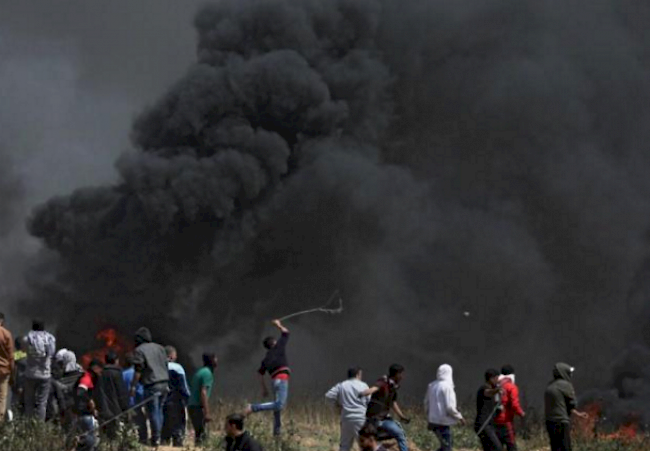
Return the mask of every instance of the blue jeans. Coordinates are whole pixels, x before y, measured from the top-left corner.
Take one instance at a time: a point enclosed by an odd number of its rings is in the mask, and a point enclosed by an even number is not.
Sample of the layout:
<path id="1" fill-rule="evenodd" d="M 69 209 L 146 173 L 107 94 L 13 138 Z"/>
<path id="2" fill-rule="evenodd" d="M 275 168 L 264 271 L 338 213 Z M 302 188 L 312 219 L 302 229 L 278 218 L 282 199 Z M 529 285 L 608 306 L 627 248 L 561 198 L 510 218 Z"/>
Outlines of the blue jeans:
<path id="1" fill-rule="evenodd" d="M 392 438 L 396 439 L 400 451 L 408 451 L 408 446 L 405 434 L 401 426 L 397 422 L 390 418 L 378 422 L 378 428 L 384 431 Z"/>
<path id="2" fill-rule="evenodd" d="M 274 402 L 270 402 L 258 404 L 253 404 L 251 408 L 253 412 L 268 411 L 272 410 L 274 413 L 274 425 L 273 434 L 277 436 L 281 434 L 281 412 L 287 402 L 289 385 L 288 380 L 275 379 L 273 382 Z"/>
<path id="3" fill-rule="evenodd" d="M 153 396 L 153 397 L 145 406 L 149 418 L 151 433 L 151 440 L 152 444 L 156 444 L 160 442 L 164 416 L 163 413 L 163 407 L 165 403 L 168 391 L 167 384 L 163 385 L 156 385 L 144 387 L 144 398 L 147 399 Z"/>
<path id="4" fill-rule="evenodd" d="M 440 443 L 440 447 L 437 451 L 452 451 L 452 442 L 451 427 L 449 426 L 433 424 L 429 423 L 428 427 L 436 436 Z"/>

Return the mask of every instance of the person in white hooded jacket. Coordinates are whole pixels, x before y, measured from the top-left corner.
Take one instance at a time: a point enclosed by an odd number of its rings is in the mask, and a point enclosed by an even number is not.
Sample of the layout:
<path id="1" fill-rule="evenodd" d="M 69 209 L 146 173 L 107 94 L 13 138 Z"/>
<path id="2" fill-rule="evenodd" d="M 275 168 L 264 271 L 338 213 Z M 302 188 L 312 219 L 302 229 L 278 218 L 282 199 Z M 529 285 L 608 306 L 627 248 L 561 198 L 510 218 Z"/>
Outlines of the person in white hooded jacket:
<path id="1" fill-rule="evenodd" d="M 425 412 L 427 416 L 428 427 L 436 436 L 440 442 L 440 446 L 439 451 L 451 451 L 452 447 L 452 443 L 451 426 L 459 423 L 466 424 L 462 414 L 458 411 L 453 379 L 453 370 L 451 366 L 447 364 L 443 364 L 438 368 L 437 375 L 437 379 L 429 384 L 424 401 Z"/>

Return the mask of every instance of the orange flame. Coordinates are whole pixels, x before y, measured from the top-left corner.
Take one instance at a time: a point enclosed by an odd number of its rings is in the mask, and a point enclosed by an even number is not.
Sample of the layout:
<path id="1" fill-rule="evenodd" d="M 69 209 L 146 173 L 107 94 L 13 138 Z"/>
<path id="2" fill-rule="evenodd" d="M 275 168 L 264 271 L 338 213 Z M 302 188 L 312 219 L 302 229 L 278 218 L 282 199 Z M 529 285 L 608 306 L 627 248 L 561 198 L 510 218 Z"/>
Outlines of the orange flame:
<path id="1" fill-rule="evenodd" d="M 598 402 L 594 402 L 584 407 L 583 411 L 589 415 L 588 419 L 580 419 L 576 422 L 575 429 L 577 434 L 584 438 L 592 438 L 596 437 L 601 439 L 628 442 L 632 441 L 636 438 L 639 431 L 639 426 L 638 415 L 632 414 L 628 417 L 627 421 L 614 432 L 610 433 L 605 433 L 598 430 L 599 424 L 602 414 L 602 407 Z"/>
<path id="2" fill-rule="evenodd" d="M 129 340 L 122 336 L 113 328 L 106 328 L 98 332 L 95 338 L 98 342 L 103 344 L 100 348 L 90 351 L 83 355 L 80 360 L 83 367 L 87 368 L 90 363 L 93 359 L 100 360 L 103 364 L 106 353 L 111 350 L 117 353 L 121 360 L 124 356 L 124 355 L 133 349 L 133 346 Z"/>

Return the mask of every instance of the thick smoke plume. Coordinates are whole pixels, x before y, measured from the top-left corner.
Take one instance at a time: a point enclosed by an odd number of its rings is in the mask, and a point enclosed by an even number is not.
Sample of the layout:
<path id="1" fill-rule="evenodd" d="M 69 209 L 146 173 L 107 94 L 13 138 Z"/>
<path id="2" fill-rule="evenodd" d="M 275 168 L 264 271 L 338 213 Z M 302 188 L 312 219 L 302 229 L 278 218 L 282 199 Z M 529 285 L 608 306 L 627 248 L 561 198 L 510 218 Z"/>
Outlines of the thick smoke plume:
<path id="1" fill-rule="evenodd" d="M 25 310 L 46 307 L 59 317 L 61 335 L 90 336 L 103 324 L 116 324 L 128 331 L 144 322 L 157 331 L 159 339 L 194 348 L 217 344 L 226 361 L 246 360 L 257 346 L 267 318 L 321 303 L 337 287 L 347 302 L 342 320 L 307 318 L 296 325 L 305 339 L 295 345 L 294 363 L 305 386 L 315 386 L 359 362 L 374 372 L 397 360 L 413 370 L 411 386 L 417 394 L 444 359 L 459 369 L 460 382 L 473 389 L 485 367 L 513 362 L 532 403 L 556 358 L 576 365 L 578 384 L 599 384 L 615 355 L 632 340 L 641 339 L 645 297 L 632 295 L 648 252 L 647 234 L 650 223 L 648 41 L 641 17 L 649 18 L 648 8 L 638 1 L 598 3 L 579 0 L 530 4 L 510 0 L 445 2 L 440 1 L 302 0 L 230 1 L 206 7 L 197 13 L 198 59 L 161 99 L 136 118 L 131 136 L 137 150 L 118 159 L 119 184 L 82 189 L 39 206 L 29 221 L 29 230 L 55 252 L 29 275 L 35 293 Z"/>

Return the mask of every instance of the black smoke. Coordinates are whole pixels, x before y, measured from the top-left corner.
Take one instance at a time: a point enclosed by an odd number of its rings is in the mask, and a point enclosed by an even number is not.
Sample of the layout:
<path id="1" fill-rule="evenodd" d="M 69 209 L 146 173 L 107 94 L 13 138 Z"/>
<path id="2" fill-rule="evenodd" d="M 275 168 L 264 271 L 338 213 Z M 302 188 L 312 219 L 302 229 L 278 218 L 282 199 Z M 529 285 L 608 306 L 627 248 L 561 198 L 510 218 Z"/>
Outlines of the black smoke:
<path id="1" fill-rule="evenodd" d="M 533 402 L 555 359 L 575 364 L 579 384 L 597 385 L 616 354 L 642 327 L 643 298 L 628 295 L 648 252 L 650 189 L 648 43 L 640 17 L 648 17 L 648 8 L 637 1 L 588 2 L 581 0 L 527 4 L 509 0 L 448 2 L 345 0 L 313 1 L 221 1 L 196 13 L 197 60 L 163 97 L 134 120 L 131 138 L 137 150 L 119 158 L 117 184 L 83 189 L 40 205 L 29 220 L 29 230 L 55 252 L 28 275 L 34 294 L 26 309 L 53 307 L 62 334 L 88 336 L 103 324 L 116 324 L 128 331 L 145 322 L 163 339 L 191 348 L 217 344 L 226 361 L 245 361 L 258 344 L 267 318 L 318 304 L 338 287 L 347 303 L 342 319 L 302 319 L 295 324 L 304 340 L 295 345 L 295 365 L 312 377 L 302 383 L 313 386 L 358 361 L 376 371 L 397 360 L 414 369 L 412 386 L 417 393 L 443 359 L 458 367 L 460 380 L 471 386 L 486 366 L 514 363 Z"/>

